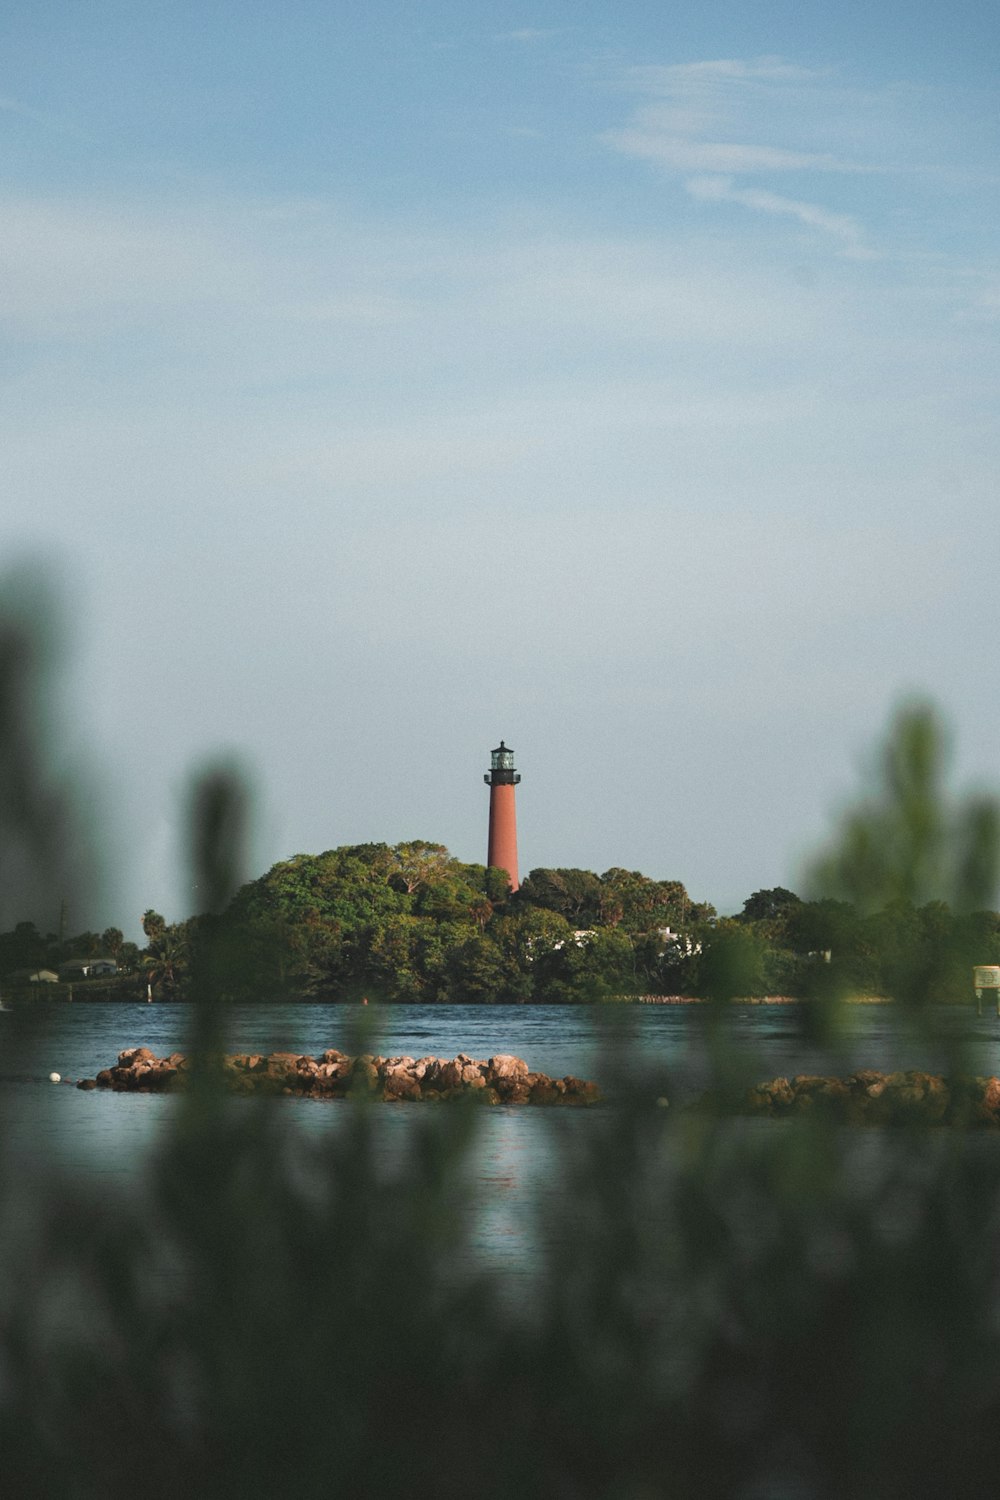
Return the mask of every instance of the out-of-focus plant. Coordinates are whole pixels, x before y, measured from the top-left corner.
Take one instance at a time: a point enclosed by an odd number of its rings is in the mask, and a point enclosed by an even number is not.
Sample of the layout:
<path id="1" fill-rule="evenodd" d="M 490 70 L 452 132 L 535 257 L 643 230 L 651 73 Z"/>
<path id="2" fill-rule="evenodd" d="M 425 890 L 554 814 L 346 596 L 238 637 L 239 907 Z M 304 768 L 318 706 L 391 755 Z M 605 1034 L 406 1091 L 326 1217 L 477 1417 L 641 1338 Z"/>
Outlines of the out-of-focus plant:
<path id="1" fill-rule="evenodd" d="M 131 1496 L 331 1496 L 540 1497 L 550 1500 L 758 1500 L 780 1496 L 909 1500 L 965 1494 L 1000 1463 L 1000 1329 L 997 1279 L 1000 1154 L 996 1139 L 903 1131 L 851 1135 L 821 1117 L 749 1123 L 662 1107 L 663 1080 L 643 1080 L 640 1058 L 627 1058 L 615 1106 L 559 1120 L 531 1258 L 513 1284 L 488 1271 L 471 1244 L 477 1201 L 476 1143 L 488 1111 L 417 1110 L 403 1121 L 376 1107 L 341 1105 L 332 1129 L 303 1134 L 287 1101 L 225 1100 L 212 1086 L 225 1016 L 215 1004 L 225 936 L 208 915 L 194 937 L 195 1044 L 205 1063 L 202 1086 L 180 1099 L 154 1155 L 118 1193 L 98 1174 L 78 1182 L 14 1181 L 0 1134 L 0 1463 L 4 1492 L 22 1500 Z M 968 908 L 977 904 L 992 866 L 987 816 L 954 852 L 919 728 L 865 816 L 891 840 L 890 862 L 855 818 L 843 837 L 860 859 L 831 855 L 840 890 L 915 903 L 932 891 L 929 850 L 948 851 Z M 222 770 L 200 780 L 191 800 L 191 850 L 206 909 L 217 908 L 237 877 L 248 800 L 239 777 Z M 23 843 L 43 872 L 59 855 L 30 746 L 14 714 L 0 761 L 23 778 L 0 797 L 0 818 L 39 831 Z M 719 1028 L 757 955 L 747 933 L 707 966 Z M 28 674 L 17 714 L 33 712 Z"/>
<path id="2" fill-rule="evenodd" d="M 81 806 L 79 771 L 60 749 L 72 736 L 55 715 L 56 683 L 61 665 L 62 631 L 54 596 L 42 572 L 26 567 L 0 574 L 0 864 L 0 931 L 19 922 L 43 920 L 50 928 L 58 925 L 60 910 L 76 908 L 80 892 L 93 889 L 99 876 Z"/>
<path id="3" fill-rule="evenodd" d="M 994 904 L 1000 873 L 1000 807 L 995 796 L 983 793 L 957 798 L 947 792 L 948 736 L 937 712 L 929 704 L 914 702 L 898 710 L 875 766 L 871 790 L 845 813 L 833 841 L 815 863 L 809 880 L 815 896 L 848 904 L 865 920 L 856 936 L 865 935 L 877 959 L 881 986 L 922 1027 L 929 1019 L 929 1007 L 964 993 L 971 1004 L 973 964 L 988 962 L 993 954 L 983 944 L 985 910 Z M 853 949 L 833 946 L 831 965 L 814 970 L 812 1017 L 820 1035 L 829 1038 L 836 1032 L 841 1000 L 856 987 L 857 943 Z"/>
<path id="4" fill-rule="evenodd" d="M 902 903 L 916 908 L 934 900 L 945 900 L 961 913 L 982 910 L 994 900 L 1000 875 L 1000 809 L 994 796 L 980 793 L 954 803 L 946 791 L 947 735 L 939 716 L 929 704 L 915 702 L 898 711 L 876 768 L 874 790 L 844 815 L 834 843 L 815 865 L 812 881 L 823 896 L 848 901 L 865 914 Z"/>

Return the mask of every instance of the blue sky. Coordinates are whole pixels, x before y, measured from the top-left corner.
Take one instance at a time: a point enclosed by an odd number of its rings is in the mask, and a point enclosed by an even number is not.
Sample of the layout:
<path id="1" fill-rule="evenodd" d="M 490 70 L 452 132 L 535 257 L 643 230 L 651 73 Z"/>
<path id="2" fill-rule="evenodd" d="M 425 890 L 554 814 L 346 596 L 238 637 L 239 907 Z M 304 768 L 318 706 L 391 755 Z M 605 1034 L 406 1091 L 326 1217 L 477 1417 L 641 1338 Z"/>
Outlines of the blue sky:
<path id="1" fill-rule="evenodd" d="M 100 917 L 130 925 L 146 905 L 185 915 L 176 808 L 192 764 L 223 748 L 241 753 L 261 789 L 255 864 L 346 842 L 434 837 L 465 859 L 484 858 L 488 751 L 503 736 L 518 752 L 522 863 L 641 868 L 731 910 L 756 887 L 794 884 L 895 703 L 912 691 L 934 696 L 954 725 L 959 779 L 995 784 L 1000 708 L 993 686 L 997 639 L 998 23 L 987 7 L 745 5 L 649 7 L 133 3 L 10 5 L 0 20 L 0 559 L 50 558 L 69 605 L 74 743 L 95 765 L 117 886 Z"/>

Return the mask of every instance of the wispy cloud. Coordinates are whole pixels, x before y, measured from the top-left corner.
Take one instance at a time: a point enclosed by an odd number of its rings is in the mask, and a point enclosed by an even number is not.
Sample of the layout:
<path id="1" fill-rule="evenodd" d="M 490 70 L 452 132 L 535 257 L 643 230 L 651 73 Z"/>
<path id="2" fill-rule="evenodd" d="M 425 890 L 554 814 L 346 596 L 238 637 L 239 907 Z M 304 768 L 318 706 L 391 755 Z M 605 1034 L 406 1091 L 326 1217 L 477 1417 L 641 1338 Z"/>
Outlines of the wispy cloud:
<path id="1" fill-rule="evenodd" d="M 822 75 L 816 71 L 791 62 L 779 56 L 763 56 L 753 59 L 716 59 L 664 66 L 641 66 L 630 69 L 630 77 L 642 79 L 648 88 L 660 83 L 664 91 L 674 91 L 679 85 L 693 81 L 727 79 L 797 81 L 814 79 Z"/>
<path id="2" fill-rule="evenodd" d="M 786 197 L 767 190 L 736 187 L 729 177 L 703 177 L 689 180 L 684 186 L 690 195 L 702 201 L 731 202 L 759 212 L 796 219 L 809 227 L 818 229 L 840 241 L 844 254 L 854 259 L 876 259 L 877 255 L 866 246 L 862 227 L 851 215 L 835 213 L 814 204 Z"/>
<path id="3" fill-rule="evenodd" d="M 826 171 L 848 171 L 856 169 L 828 154 L 806 153 L 779 147 L 731 142 L 702 142 L 675 135 L 661 134 L 649 124 L 645 127 L 609 133 L 606 138 L 628 154 L 649 159 L 681 172 L 700 171 L 749 174 L 813 170 Z"/>
<path id="4" fill-rule="evenodd" d="M 855 258 L 871 258 L 860 219 L 802 196 L 775 192 L 766 182 L 771 177 L 851 176 L 882 171 L 882 163 L 829 147 L 837 141 L 836 108 L 830 76 L 777 57 L 718 59 L 629 70 L 624 84 L 644 97 L 624 127 L 605 133 L 604 142 L 626 155 L 645 160 L 684 179 L 687 193 L 703 202 L 733 203 L 752 211 L 792 219 L 833 239 L 842 254 Z M 759 180 L 753 186 L 738 183 L 751 177 Z"/>

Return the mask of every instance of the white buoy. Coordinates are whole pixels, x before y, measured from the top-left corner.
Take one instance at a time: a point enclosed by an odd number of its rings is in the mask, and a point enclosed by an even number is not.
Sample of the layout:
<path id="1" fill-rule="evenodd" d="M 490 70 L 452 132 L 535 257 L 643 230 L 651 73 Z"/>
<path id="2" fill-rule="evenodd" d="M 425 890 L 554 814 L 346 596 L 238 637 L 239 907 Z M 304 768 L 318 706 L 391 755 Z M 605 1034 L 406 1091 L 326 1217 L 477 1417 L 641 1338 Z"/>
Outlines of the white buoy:
<path id="1" fill-rule="evenodd" d="M 61 1075 L 57 1072 L 52 1072 L 49 1076 L 49 1081 L 53 1083 L 61 1083 Z"/>

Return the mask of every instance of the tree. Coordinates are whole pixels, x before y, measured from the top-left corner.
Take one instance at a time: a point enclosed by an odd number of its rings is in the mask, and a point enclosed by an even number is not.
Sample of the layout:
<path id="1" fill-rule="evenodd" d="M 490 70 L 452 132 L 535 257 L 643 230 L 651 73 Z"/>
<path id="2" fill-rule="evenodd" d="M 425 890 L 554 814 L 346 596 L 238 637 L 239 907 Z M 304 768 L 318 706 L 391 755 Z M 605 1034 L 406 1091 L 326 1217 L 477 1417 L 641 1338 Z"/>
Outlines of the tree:
<path id="1" fill-rule="evenodd" d="M 117 960 L 122 950 L 124 942 L 124 933 L 116 927 L 110 927 L 101 934 L 101 944 L 103 952 L 109 955 Z"/>
<path id="2" fill-rule="evenodd" d="M 818 900 L 801 901 L 793 908 L 789 908 L 786 917 L 786 931 L 789 943 L 793 950 L 801 954 L 829 952 L 843 953 L 853 950 L 857 942 L 859 921 L 857 910 L 849 903 L 828 898 Z"/>
<path id="3" fill-rule="evenodd" d="M 153 944 L 161 938 L 166 928 L 166 922 L 163 916 L 152 909 L 147 909 L 141 919 L 142 929 L 149 943 Z"/>
<path id="4" fill-rule="evenodd" d="M 540 868 L 531 871 L 521 884 L 516 896 L 517 905 L 535 905 L 557 912 L 577 927 L 590 927 L 600 920 L 602 891 L 600 879 L 592 872 L 578 869 L 552 869 Z"/>
<path id="5" fill-rule="evenodd" d="M 801 904 L 800 898 L 794 893 L 782 887 L 755 891 L 744 903 L 743 909 L 737 920 L 744 922 L 784 922 L 792 910 Z"/>
<path id="6" fill-rule="evenodd" d="M 515 1003 L 528 998 L 529 990 L 521 971 L 488 935 L 475 934 L 449 950 L 446 962 L 447 998 L 459 1002 L 485 1004 L 498 1002 Z"/>
<path id="7" fill-rule="evenodd" d="M 391 851 L 391 870 L 390 881 L 408 894 L 412 894 L 423 886 L 434 882 L 440 876 L 442 869 L 456 863 L 445 846 L 421 840 L 413 840 L 394 845 Z"/>
<path id="8" fill-rule="evenodd" d="M 0 975 L 23 969 L 36 969 L 47 962 L 47 944 L 32 921 L 23 921 L 16 924 L 11 932 L 0 934 Z"/>
<path id="9" fill-rule="evenodd" d="M 707 999 L 722 1002 L 741 997 L 759 996 L 768 993 L 766 970 L 766 945 L 761 935 L 735 919 L 723 919 L 705 936 L 697 964 L 698 994 Z"/>
<path id="10" fill-rule="evenodd" d="M 122 945 L 117 956 L 117 960 L 120 972 L 131 973 L 140 967 L 141 960 L 140 951 L 137 944 L 126 940 Z"/>
<path id="11" fill-rule="evenodd" d="M 494 906 L 506 903 L 511 896 L 509 875 L 507 871 L 497 867 L 477 867 L 483 869 L 483 879 L 482 886 L 485 896 Z"/>
<path id="12" fill-rule="evenodd" d="M 104 951 L 101 937 L 95 932 L 87 930 L 67 940 L 62 946 L 66 957 L 100 957 Z"/>
<path id="13" fill-rule="evenodd" d="M 532 967 L 535 1000 L 552 1003 L 580 1003 L 600 1001 L 635 992 L 637 980 L 634 946 L 629 936 L 619 928 L 600 928 L 586 931 L 571 932 L 567 938 L 539 952 Z"/>
<path id="14" fill-rule="evenodd" d="M 363 964 L 364 984 L 385 1000 L 400 1002 L 418 1001 L 425 998 L 425 986 L 419 970 L 417 951 L 419 930 L 422 924 L 418 918 L 408 915 L 396 915 L 372 929 Z"/>
<path id="15" fill-rule="evenodd" d="M 168 925 L 156 912 L 148 912 L 143 919 L 143 927 L 150 939 L 148 948 L 142 956 L 143 973 L 148 985 L 173 990 L 186 978 L 190 961 L 192 928 L 198 919 L 191 919 L 187 922 Z M 150 920 L 147 928 L 147 917 L 155 920 Z"/>
<path id="16" fill-rule="evenodd" d="M 683 884 L 678 881 L 661 881 L 652 879 L 639 872 L 613 867 L 600 876 L 600 921 L 607 926 L 622 925 L 629 933 L 647 932 L 666 927 L 680 927 L 690 922 L 692 904 Z"/>

